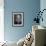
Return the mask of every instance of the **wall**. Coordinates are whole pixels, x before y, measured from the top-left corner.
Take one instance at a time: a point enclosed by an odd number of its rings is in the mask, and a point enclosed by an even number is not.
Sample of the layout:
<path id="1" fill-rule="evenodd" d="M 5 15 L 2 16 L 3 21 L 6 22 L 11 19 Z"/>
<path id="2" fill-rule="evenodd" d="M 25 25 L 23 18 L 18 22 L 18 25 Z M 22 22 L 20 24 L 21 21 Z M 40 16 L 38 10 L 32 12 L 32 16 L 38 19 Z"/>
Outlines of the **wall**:
<path id="1" fill-rule="evenodd" d="M 40 8 L 42 12 L 43 9 L 46 9 L 46 0 L 42 0 L 40 1 Z M 44 20 L 43 20 L 43 22 L 41 20 L 40 25 L 45 26 L 46 27 L 46 11 L 43 13 L 42 17 L 43 17 Z M 46 35 L 45 35 L 46 36 Z M 46 40 L 45 41 L 46 41 Z M 46 42 L 45 43 L 46 43 Z"/>
<path id="2" fill-rule="evenodd" d="M 46 9 L 46 0 L 41 0 L 40 3 L 40 7 L 41 11 L 44 9 Z M 44 11 L 43 14 L 43 16 L 42 16 L 44 20 L 43 19 L 43 23 L 41 20 L 40 25 L 42 25 L 46 27 L 46 19 L 45 21 L 46 17 L 46 11 Z"/>
<path id="3" fill-rule="evenodd" d="M 3 1 L 5 0 L 0 0 L 0 42 L 4 41 L 4 2 Z"/>
<path id="4" fill-rule="evenodd" d="M 4 37 L 5 35 L 4 39 L 8 41 L 17 41 L 21 38 L 25 36 L 30 30 L 31 32 L 32 26 L 32 19 L 33 21 L 34 17 L 36 17 L 35 11 L 36 12 L 38 12 L 40 8 L 40 0 L 4 0 L 5 3 L 3 4 L 5 5 L 4 10 Z M 13 11 L 16 12 L 20 11 L 21 13 L 21 11 L 24 12 L 24 27 L 12 27 L 12 13 Z"/>

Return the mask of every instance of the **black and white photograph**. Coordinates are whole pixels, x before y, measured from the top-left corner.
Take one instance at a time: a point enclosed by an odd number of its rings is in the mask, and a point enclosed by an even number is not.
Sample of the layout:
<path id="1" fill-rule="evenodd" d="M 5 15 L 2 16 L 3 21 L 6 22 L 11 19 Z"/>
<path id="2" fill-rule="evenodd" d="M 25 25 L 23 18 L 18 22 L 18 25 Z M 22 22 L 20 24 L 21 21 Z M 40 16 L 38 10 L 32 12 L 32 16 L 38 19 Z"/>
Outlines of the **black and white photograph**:
<path id="1" fill-rule="evenodd" d="M 24 12 L 14 12 L 12 13 L 12 17 L 13 21 L 12 19 L 12 25 L 15 26 L 23 26 L 24 24 Z"/>

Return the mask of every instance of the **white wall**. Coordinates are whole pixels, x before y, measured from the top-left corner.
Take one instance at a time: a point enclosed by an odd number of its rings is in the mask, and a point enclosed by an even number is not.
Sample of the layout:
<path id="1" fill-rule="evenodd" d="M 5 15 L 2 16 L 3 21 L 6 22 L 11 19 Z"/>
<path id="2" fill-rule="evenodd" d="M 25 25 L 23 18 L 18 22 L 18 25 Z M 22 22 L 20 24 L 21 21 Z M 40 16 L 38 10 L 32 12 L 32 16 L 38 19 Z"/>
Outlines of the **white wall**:
<path id="1" fill-rule="evenodd" d="M 0 0 L 0 42 L 4 41 L 4 0 Z"/>

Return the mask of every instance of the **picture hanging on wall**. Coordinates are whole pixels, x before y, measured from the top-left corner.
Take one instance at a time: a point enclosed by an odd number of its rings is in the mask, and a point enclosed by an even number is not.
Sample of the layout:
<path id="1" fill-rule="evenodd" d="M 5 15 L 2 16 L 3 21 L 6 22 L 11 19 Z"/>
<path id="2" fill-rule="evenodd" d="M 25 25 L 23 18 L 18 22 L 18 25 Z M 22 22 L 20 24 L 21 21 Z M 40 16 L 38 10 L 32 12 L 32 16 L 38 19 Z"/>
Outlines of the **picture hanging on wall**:
<path id="1" fill-rule="evenodd" d="M 23 27 L 24 25 L 24 12 L 12 12 L 12 26 L 17 27 L 15 26 L 19 27 Z"/>

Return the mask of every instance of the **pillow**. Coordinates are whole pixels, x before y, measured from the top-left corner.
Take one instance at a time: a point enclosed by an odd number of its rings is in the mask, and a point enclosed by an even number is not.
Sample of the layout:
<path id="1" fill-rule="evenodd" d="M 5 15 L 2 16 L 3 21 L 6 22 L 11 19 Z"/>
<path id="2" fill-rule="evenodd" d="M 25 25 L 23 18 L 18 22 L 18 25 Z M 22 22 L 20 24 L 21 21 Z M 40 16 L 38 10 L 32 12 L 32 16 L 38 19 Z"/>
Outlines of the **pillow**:
<path id="1" fill-rule="evenodd" d="M 23 46 L 31 46 L 31 45 L 33 41 L 33 36 L 30 32 L 26 35 Z"/>
<path id="2" fill-rule="evenodd" d="M 23 46 L 25 38 L 25 37 L 21 39 L 17 42 L 17 46 Z"/>
<path id="3" fill-rule="evenodd" d="M 10 41 L 3 43 L 2 46 L 17 46 L 16 42 Z"/>

